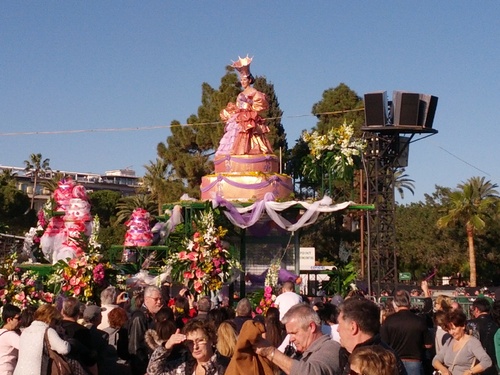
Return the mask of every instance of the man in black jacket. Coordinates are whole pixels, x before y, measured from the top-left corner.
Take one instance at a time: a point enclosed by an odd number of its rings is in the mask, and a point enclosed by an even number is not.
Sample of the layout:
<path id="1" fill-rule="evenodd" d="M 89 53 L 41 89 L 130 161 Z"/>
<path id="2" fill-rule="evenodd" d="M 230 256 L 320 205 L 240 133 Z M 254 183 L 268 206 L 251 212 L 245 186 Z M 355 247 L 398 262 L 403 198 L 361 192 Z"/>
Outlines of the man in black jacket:
<path id="1" fill-rule="evenodd" d="M 145 340 L 145 334 L 148 329 L 153 329 L 154 325 L 153 316 L 160 310 L 163 305 L 161 294 L 161 290 L 155 286 L 147 286 L 144 291 L 144 303 L 140 308 L 133 312 L 129 324 L 129 344 L 128 348 L 130 357 L 131 368 L 133 375 L 144 375 L 146 372 L 149 359 L 149 350 Z"/>
<path id="2" fill-rule="evenodd" d="M 497 375 L 498 373 L 496 367 L 497 361 L 494 342 L 494 337 L 499 327 L 490 315 L 491 305 L 489 301 L 485 298 L 480 297 L 475 300 L 474 301 L 471 308 L 471 313 L 474 318 L 468 322 L 468 327 L 472 335 L 477 336 L 486 352 L 490 357 L 493 363 L 493 365 L 484 371 L 481 375 Z"/>
<path id="3" fill-rule="evenodd" d="M 411 305 L 409 293 L 405 290 L 398 290 L 395 294 L 394 298 L 392 302 L 396 313 L 388 316 L 385 320 L 381 327 L 381 339 L 394 349 L 396 353 L 401 359 L 409 375 L 423 375 L 423 362 L 425 358 L 425 349 L 431 349 L 433 340 L 424 318 L 417 315 L 410 310 Z"/>
<path id="4" fill-rule="evenodd" d="M 387 344 L 382 341 L 379 334 L 380 326 L 380 309 L 375 303 L 367 299 L 360 297 L 352 297 L 344 301 L 340 306 L 340 313 L 338 319 L 338 330 L 340 337 L 340 342 L 342 347 L 340 351 L 340 367 L 343 375 L 348 375 L 350 371 L 349 357 L 355 348 L 363 346 L 378 345 L 386 349 L 393 351 Z M 395 353 L 397 359 L 398 375 L 407 375 L 406 369 L 397 354 Z"/>

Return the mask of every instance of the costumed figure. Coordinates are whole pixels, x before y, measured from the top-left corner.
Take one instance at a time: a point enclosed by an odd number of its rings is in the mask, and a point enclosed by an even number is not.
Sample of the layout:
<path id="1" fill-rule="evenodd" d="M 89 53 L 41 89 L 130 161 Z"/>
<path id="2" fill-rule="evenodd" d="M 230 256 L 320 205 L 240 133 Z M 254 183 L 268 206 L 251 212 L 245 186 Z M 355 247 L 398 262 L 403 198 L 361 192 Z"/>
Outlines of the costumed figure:
<path id="1" fill-rule="evenodd" d="M 235 103 L 230 103 L 221 111 L 220 116 L 222 120 L 226 122 L 225 131 L 215 155 L 245 155 L 272 154 L 272 147 L 266 136 L 269 130 L 260 114 L 269 107 L 265 94 L 256 90 L 251 86 L 255 80 L 250 71 L 250 65 L 252 58 L 247 57 L 236 60 L 232 65 L 240 73 L 240 80 L 243 90 L 238 96 Z"/>

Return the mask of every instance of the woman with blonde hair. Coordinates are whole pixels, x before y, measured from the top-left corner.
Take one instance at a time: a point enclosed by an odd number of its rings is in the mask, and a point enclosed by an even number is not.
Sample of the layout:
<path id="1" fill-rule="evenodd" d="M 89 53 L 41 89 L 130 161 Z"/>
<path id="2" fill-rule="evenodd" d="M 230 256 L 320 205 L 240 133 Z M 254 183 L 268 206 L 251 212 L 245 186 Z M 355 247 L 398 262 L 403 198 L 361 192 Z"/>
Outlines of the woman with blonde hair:
<path id="1" fill-rule="evenodd" d="M 377 345 L 365 346 L 356 348 L 349 357 L 350 369 L 351 369 L 350 374 L 367 375 L 398 375 L 398 370 L 396 356 L 389 350 Z"/>
<path id="2" fill-rule="evenodd" d="M 236 345 L 238 334 L 237 336 L 236 327 L 233 322 L 227 321 L 223 321 L 219 326 L 217 330 L 217 342 L 216 347 L 218 352 L 223 356 L 231 358 L 234 353 L 234 349 Z"/>
<path id="3" fill-rule="evenodd" d="M 38 308 L 34 314 L 34 320 L 29 327 L 23 330 L 20 339 L 19 355 L 17 365 L 13 375 L 48 374 L 48 369 L 49 359 L 47 352 L 44 348 L 46 346 L 45 339 L 46 336 L 51 349 L 62 355 L 68 354 L 71 348 L 68 342 L 60 338 L 55 329 L 56 323 L 63 318 L 54 305 L 46 304 Z"/>

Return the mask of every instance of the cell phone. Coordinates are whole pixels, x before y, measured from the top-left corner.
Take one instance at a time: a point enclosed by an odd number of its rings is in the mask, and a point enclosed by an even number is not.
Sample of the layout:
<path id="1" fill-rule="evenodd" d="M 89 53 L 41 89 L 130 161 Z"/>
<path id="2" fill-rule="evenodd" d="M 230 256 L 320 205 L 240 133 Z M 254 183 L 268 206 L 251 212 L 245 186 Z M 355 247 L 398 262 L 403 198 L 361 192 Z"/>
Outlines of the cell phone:
<path id="1" fill-rule="evenodd" d="M 129 300 L 129 296 L 127 292 L 123 293 L 123 296 L 122 296 L 124 300 L 127 300 L 125 301 Z"/>

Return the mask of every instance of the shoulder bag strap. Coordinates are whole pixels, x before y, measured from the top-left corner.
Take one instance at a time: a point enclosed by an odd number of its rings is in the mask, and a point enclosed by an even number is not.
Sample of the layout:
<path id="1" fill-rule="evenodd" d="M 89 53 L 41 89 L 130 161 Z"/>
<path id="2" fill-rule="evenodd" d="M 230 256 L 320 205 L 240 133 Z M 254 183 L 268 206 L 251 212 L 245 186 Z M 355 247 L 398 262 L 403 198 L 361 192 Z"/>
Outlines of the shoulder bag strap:
<path id="1" fill-rule="evenodd" d="M 466 341 L 459 350 L 455 356 L 452 364 L 450 368 L 450 372 L 452 372 L 455 365 L 456 360 L 458 356 L 462 350 L 466 345 L 469 339 L 466 340 Z"/>

